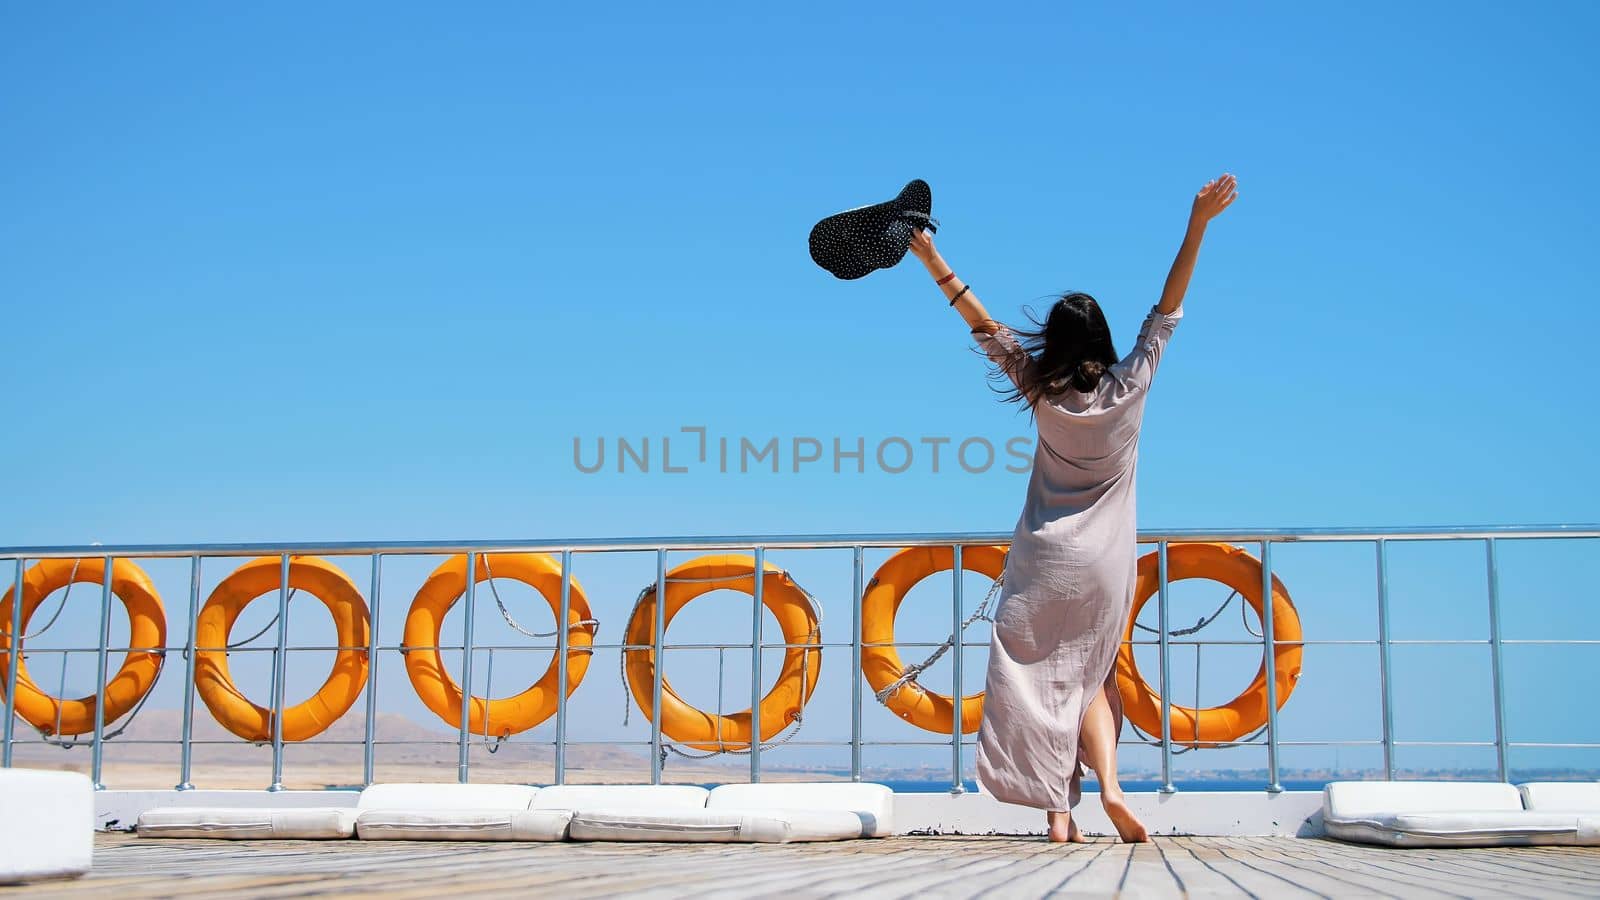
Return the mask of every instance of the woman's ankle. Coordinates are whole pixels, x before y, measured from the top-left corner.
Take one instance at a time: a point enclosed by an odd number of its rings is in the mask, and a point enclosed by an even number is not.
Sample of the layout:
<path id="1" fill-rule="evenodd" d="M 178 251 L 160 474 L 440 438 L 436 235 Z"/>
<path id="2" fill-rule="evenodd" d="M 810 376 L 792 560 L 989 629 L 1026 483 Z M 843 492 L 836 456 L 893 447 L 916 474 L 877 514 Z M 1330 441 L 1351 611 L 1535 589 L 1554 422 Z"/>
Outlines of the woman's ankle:
<path id="1" fill-rule="evenodd" d="M 1070 813 L 1046 810 L 1046 814 L 1048 838 L 1053 842 L 1065 842 L 1070 840 L 1073 830 Z"/>

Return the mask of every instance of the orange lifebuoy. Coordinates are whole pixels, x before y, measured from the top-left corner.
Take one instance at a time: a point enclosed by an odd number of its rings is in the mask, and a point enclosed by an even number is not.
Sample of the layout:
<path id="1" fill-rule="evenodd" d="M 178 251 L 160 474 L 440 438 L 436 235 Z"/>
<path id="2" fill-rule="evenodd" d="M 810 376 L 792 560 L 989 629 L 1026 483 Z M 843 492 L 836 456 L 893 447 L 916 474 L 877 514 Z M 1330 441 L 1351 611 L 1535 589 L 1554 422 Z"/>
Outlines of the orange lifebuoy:
<path id="1" fill-rule="evenodd" d="M 446 670 L 439 648 L 444 617 L 465 591 L 467 559 L 465 554 L 451 557 L 433 571 L 413 599 L 405 624 L 402 647 L 409 679 L 420 698 L 428 708 L 451 726 L 460 728 L 462 690 Z M 540 724 L 556 711 L 559 688 L 558 660 L 554 654 L 548 668 L 537 682 L 515 696 L 498 699 L 470 697 L 468 721 L 469 730 L 476 734 L 492 734 L 502 739 Z M 547 555 L 530 553 L 479 554 L 475 554 L 474 583 L 492 578 L 508 578 L 530 586 L 545 598 L 558 618 L 562 577 L 561 564 Z M 567 695 L 571 695 L 586 674 L 596 629 L 583 590 L 575 578 L 570 580 L 567 665 L 568 671 Z"/>
<path id="2" fill-rule="evenodd" d="M 1266 725 L 1268 718 L 1266 659 L 1253 680 L 1237 698 L 1222 706 L 1198 709 L 1172 704 L 1170 732 L 1173 743 L 1203 747 L 1233 742 Z M 1243 549 L 1221 543 L 1181 543 L 1168 546 L 1168 583 L 1191 578 L 1215 580 L 1238 592 L 1260 616 L 1263 610 L 1261 562 Z M 1126 718 L 1146 734 L 1161 735 L 1161 697 L 1140 675 L 1130 645 L 1138 615 L 1145 602 L 1159 590 L 1158 554 L 1152 552 L 1139 559 L 1134 602 L 1116 664 L 1116 676 Z M 1277 707 L 1283 707 L 1301 674 L 1303 652 L 1301 622 L 1286 589 L 1274 575 L 1272 591 Z"/>
<path id="3" fill-rule="evenodd" d="M 364 689 L 368 669 L 369 613 L 367 605 L 349 576 L 331 563 L 316 557 L 296 556 L 290 559 L 288 587 L 314 595 L 327 607 L 336 628 L 338 652 L 327 680 L 310 699 L 282 711 L 282 740 L 303 741 L 321 733 L 349 710 Z M 226 649 L 230 634 L 242 610 L 255 599 L 281 589 L 281 557 L 252 559 L 225 577 L 208 597 L 196 620 L 195 688 L 215 719 L 230 732 L 249 741 L 264 742 L 273 740 L 273 711 L 249 700 L 232 681 Z"/>
<path id="4" fill-rule="evenodd" d="M 769 740 L 799 718 L 816 685 L 821 669 L 820 615 L 811 598 L 787 573 L 769 562 L 764 565 L 762 603 L 777 619 L 787 645 L 776 685 L 760 700 L 761 741 Z M 709 751 L 748 750 L 751 739 L 751 709 L 725 716 L 706 712 L 685 702 L 662 675 L 661 733 L 694 749 Z M 691 600 L 713 590 L 730 589 L 753 595 L 755 565 L 751 555 L 706 555 L 678 565 L 666 573 L 664 620 L 669 626 L 675 615 Z M 628 623 L 624 650 L 626 679 L 636 704 L 647 717 L 652 714 L 655 665 L 653 640 L 657 587 L 653 585 L 642 594 Z"/>
<path id="5" fill-rule="evenodd" d="M 117 559 L 112 562 L 111 592 L 125 605 L 129 622 L 129 648 L 120 667 L 104 688 L 105 724 L 114 721 L 136 706 L 153 687 L 163 664 L 166 633 L 163 605 L 148 575 L 131 560 Z M 15 712 L 46 735 L 76 735 L 92 732 L 96 726 L 96 695 L 73 699 L 57 698 L 39 689 L 29 678 L 23 657 L 18 653 Z M 104 584 L 104 559 L 44 559 L 28 569 L 23 580 L 21 624 L 24 640 L 31 616 L 49 594 L 74 582 Z M 0 600 L 0 694 L 7 679 L 15 587 Z"/>
<path id="6" fill-rule="evenodd" d="M 904 665 L 894 643 L 894 623 L 899 607 L 914 585 L 936 573 L 952 570 L 954 551 L 949 545 L 907 548 L 891 556 L 875 573 L 862 599 L 862 672 L 877 693 L 886 690 L 903 675 Z M 942 734 L 952 734 L 955 703 L 951 696 L 932 692 L 913 680 L 888 695 L 884 702 L 897 716 L 924 730 Z M 1007 548 L 996 546 L 963 546 L 962 569 L 998 579 L 1003 573 Z M 984 693 L 980 692 L 961 700 L 961 732 L 976 732 L 981 722 Z"/>

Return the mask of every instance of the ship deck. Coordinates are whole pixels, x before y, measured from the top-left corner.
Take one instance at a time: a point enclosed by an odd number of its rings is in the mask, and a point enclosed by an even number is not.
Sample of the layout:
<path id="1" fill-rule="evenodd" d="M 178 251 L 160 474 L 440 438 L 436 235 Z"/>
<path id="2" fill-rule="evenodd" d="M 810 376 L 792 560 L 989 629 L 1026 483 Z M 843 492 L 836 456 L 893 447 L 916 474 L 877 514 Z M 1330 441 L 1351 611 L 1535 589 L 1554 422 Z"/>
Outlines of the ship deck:
<path id="1" fill-rule="evenodd" d="M 128 834 L 99 834 L 93 874 L 80 880 L 0 890 L 0 894 L 36 897 L 116 893 L 120 897 L 248 896 L 267 897 L 309 894 L 381 894 L 387 897 L 556 892 L 565 897 L 716 897 L 865 895 L 875 897 L 936 897 L 1077 895 L 1318 897 L 1349 896 L 1452 897 L 1600 896 L 1600 848 L 1545 848 L 1398 850 L 1354 846 L 1322 839 L 1166 837 L 1138 846 L 1103 839 L 1076 846 L 1052 845 L 1037 837 L 904 837 L 836 843 L 776 845 L 687 845 L 574 843 L 252 842 L 141 840 Z"/>

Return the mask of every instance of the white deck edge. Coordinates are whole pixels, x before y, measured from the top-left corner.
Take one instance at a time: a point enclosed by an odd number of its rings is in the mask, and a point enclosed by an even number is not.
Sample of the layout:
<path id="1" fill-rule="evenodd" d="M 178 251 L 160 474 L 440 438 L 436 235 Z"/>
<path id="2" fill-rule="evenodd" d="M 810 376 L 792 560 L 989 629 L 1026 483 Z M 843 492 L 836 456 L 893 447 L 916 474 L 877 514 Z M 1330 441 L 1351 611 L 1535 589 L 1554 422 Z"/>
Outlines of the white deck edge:
<path id="1" fill-rule="evenodd" d="M 1126 800 L 1153 835 L 1252 836 L 1322 836 L 1322 791 L 1254 792 L 1180 792 L 1172 794 L 1129 793 Z M 1042 811 L 1002 803 L 989 796 L 973 793 L 958 795 L 936 792 L 894 794 L 895 831 L 899 834 L 923 833 L 977 835 L 994 834 L 1042 834 L 1045 829 Z M 97 830 L 129 830 L 143 811 L 167 807 L 354 807 L 360 794 L 355 790 L 292 791 L 239 790 L 106 790 L 95 793 Z M 1094 835 L 1115 833 L 1100 807 L 1098 793 L 1085 792 L 1076 813 L 1081 828 Z"/>
<path id="2" fill-rule="evenodd" d="M 1247 836 L 1322 836 L 1322 791 L 1248 792 L 1178 792 L 1169 795 L 1152 792 L 1124 794 L 1127 802 L 1152 835 Z M 895 824 L 897 833 L 976 834 L 1044 834 L 1045 814 L 1039 810 L 1002 803 L 985 794 L 899 793 L 895 794 Z M 1116 833 L 1100 805 L 1098 792 L 1085 792 L 1074 814 L 1086 834 L 1107 835 Z"/>
<path id="3" fill-rule="evenodd" d="M 130 831 L 141 814 L 150 809 L 175 807 L 202 808 L 280 808 L 355 807 L 360 795 L 360 790 L 287 790 L 274 792 L 265 790 L 179 790 L 102 790 L 95 793 L 95 826 L 97 831 Z"/>

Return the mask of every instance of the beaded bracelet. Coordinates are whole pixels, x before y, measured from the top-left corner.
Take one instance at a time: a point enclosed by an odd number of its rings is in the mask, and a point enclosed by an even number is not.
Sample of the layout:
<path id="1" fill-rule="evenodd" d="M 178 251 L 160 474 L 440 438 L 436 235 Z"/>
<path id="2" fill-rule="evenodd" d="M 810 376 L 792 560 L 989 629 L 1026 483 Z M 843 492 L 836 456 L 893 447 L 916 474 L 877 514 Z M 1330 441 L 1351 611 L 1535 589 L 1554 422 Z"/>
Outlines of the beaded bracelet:
<path id="1" fill-rule="evenodd" d="M 958 300 L 970 290 L 970 285 L 964 285 L 962 289 L 949 301 L 950 306 L 954 306 Z"/>
<path id="2" fill-rule="evenodd" d="M 940 278 L 936 281 L 936 285 L 942 286 L 952 280 L 956 277 L 956 273 L 952 271 Z"/>

